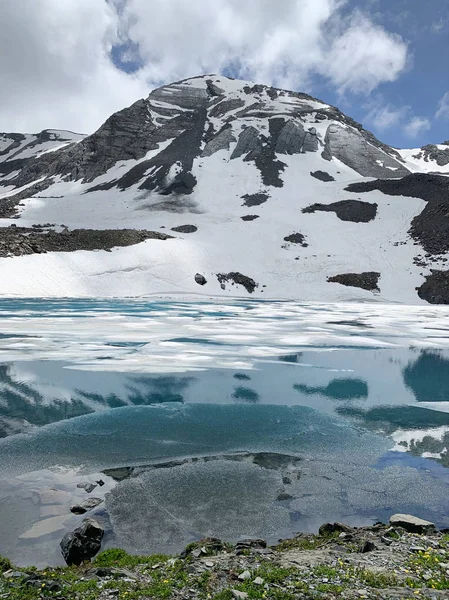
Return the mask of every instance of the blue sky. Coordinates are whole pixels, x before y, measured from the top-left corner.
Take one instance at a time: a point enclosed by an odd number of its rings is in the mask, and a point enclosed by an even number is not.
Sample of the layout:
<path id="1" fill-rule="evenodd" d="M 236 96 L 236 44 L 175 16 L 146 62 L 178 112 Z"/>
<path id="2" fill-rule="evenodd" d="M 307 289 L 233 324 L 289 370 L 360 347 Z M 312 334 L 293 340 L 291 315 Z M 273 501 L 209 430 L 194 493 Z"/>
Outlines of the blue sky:
<path id="1" fill-rule="evenodd" d="M 181 79 L 206 73 L 221 73 L 266 84 L 310 93 L 336 106 L 374 132 L 381 140 L 398 147 L 416 147 L 449 139 L 449 0 L 23 0 L 23 8 L 17 11 L 17 0 L 0 0 L 0 75 L 2 86 L 0 97 L 0 131 L 35 132 L 50 128 L 92 133 L 113 113 L 148 95 L 154 87 Z"/>

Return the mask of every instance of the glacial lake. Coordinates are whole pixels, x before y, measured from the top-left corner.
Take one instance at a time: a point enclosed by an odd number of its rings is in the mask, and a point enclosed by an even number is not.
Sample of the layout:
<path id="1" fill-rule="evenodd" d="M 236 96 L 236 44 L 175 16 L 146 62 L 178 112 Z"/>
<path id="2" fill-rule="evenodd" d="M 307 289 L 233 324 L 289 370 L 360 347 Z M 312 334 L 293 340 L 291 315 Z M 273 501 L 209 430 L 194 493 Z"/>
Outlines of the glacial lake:
<path id="1" fill-rule="evenodd" d="M 90 513 L 106 527 L 104 547 L 120 546 L 133 553 L 179 552 L 188 542 L 211 535 L 230 541 L 258 535 L 272 542 L 300 531 L 315 531 L 324 521 L 337 520 L 356 525 L 385 520 L 394 512 L 409 512 L 435 521 L 440 527 L 449 527 L 449 311 L 448 307 L 371 304 L 303 304 L 291 302 L 229 301 L 80 300 L 4 299 L 0 303 L 0 553 L 21 565 L 63 564 L 58 541 L 84 518 L 70 513 L 71 506 L 94 496 L 103 502 Z M 90 493 L 77 485 L 91 482 L 96 488 Z"/>

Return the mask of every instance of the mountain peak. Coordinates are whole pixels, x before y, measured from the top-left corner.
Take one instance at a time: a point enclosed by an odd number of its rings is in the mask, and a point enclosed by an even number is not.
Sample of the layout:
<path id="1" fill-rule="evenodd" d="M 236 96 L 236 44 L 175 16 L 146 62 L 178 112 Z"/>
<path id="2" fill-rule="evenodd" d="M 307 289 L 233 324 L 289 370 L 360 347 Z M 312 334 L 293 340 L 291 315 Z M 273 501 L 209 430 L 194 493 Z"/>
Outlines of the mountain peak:
<path id="1" fill-rule="evenodd" d="M 383 143 L 339 109 L 309 95 L 215 75 L 202 75 L 159 87 L 130 106 L 111 115 L 96 132 L 88 136 L 46 130 L 37 135 L 3 134 L 0 140 L 0 216 L 22 224 L 5 238 L 4 256 L 50 251 L 51 258 L 25 257 L 31 261 L 30 281 L 56 295 L 101 294 L 141 294 L 178 290 L 217 294 L 242 294 L 322 300 L 381 297 L 410 302 L 419 299 L 416 290 L 428 275 L 431 282 L 419 297 L 445 299 L 446 276 L 432 276 L 431 268 L 439 265 L 439 252 L 445 253 L 449 226 L 443 216 L 449 209 L 441 199 L 448 182 L 445 177 L 413 175 L 416 171 L 449 171 L 446 145 L 399 151 Z M 57 275 L 54 284 L 40 278 L 38 265 L 51 264 Z M 73 285 L 66 282 L 65 265 L 82 273 L 82 285 L 75 275 Z M 93 249 L 118 247 L 111 255 L 92 258 Z M 46 227 L 28 232 L 28 224 L 50 224 L 51 237 Z M 55 247 L 71 255 L 54 262 Z M 13 283 L 8 293 L 18 293 Z M 134 229 L 140 232 L 136 237 L 128 232 Z"/>

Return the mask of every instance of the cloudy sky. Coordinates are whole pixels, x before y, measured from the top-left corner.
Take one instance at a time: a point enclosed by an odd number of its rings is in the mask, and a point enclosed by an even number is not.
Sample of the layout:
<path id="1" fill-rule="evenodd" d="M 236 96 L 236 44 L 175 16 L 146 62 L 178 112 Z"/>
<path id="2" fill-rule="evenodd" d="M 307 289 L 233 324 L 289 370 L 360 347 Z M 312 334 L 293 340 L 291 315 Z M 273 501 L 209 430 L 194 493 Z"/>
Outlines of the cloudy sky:
<path id="1" fill-rule="evenodd" d="M 310 93 L 335 105 L 376 133 L 382 140 L 399 147 L 413 147 L 449 139 L 449 14 L 445 0 L 0 0 L 0 131 L 36 132 L 48 127 L 91 133 L 113 112 L 147 95 L 151 89 L 161 84 L 204 73 L 219 73 Z"/>

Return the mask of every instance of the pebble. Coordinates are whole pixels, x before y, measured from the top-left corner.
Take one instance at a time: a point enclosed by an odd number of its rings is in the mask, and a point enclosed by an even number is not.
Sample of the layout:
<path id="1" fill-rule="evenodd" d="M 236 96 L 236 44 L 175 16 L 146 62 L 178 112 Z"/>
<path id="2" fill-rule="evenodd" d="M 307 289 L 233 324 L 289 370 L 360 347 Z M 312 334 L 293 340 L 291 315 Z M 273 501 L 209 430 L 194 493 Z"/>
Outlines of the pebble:
<path id="1" fill-rule="evenodd" d="M 214 563 L 210 561 L 207 561 L 205 564 L 206 566 L 210 568 L 214 566 Z"/>
<path id="2" fill-rule="evenodd" d="M 245 592 L 240 591 L 238 590 L 232 589 L 231 592 L 236 599 L 239 600 L 245 600 L 247 597 L 248 599 L 248 594 Z"/>
<path id="3" fill-rule="evenodd" d="M 264 583 L 264 579 L 260 577 L 256 577 L 253 582 L 254 584 L 259 585 L 263 585 Z"/>
<path id="4" fill-rule="evenodd" d="M 245 569 L 238 577 L 238 579 L 242 581 L 245 581 L 251 578 L 251 574 L 250 571 L 246 570 Z"/>

